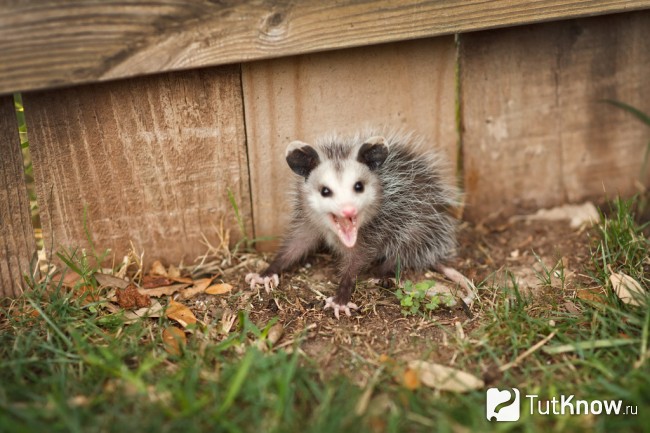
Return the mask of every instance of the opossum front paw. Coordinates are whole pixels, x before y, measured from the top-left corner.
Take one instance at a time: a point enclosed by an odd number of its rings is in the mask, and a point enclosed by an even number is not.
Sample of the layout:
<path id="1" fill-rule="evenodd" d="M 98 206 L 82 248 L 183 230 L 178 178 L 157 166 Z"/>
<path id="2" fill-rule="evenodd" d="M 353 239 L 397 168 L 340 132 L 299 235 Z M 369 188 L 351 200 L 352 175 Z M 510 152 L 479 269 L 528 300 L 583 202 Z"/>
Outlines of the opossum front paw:
<path id="1" fill-rule="evenodd" d="M 347 316 L 351 316 L 351 313 L 350 309 L 357 310 L 359 307 L 355 304 L 351 302 L 342 305 L 334 301 L 334 297 L 330 297 L 326 299 L 326 303 L 324 309 L 332 308 L 335 316 L 338 320 L 340 316 L 340 311 L 343 311 Z"/>
<path id="2" fill-rule="evenodd" d="M 254 290 L 256 285 L 260 284 L 264 286 L 266 293 L 270 293 L 273 289 L 279 287 L 279 278 L 278 274 L 274 274 L 267 276 L 261 276 L 257 273 L 250 273 L 246 275 L 245 280 L 246 283 L 250 283 L 251 290 Z"/>

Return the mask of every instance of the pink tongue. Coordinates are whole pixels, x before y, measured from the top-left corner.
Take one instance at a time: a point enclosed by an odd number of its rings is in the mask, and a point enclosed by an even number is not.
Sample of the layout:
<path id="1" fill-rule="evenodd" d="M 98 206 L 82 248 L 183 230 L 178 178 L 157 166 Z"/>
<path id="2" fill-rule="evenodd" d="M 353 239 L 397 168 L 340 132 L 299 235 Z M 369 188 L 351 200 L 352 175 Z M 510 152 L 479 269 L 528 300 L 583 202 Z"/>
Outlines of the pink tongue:
<path id="1" fill-rule="evenodd" d="M 357 229 L 355 225 L 356 219 L 357 218 L 339 217 L 335 218 L 338 228 L 338 233 L 339 237 L 343 243 L 346 247 L 351 248 L 356 244 L 357 234 Z"/>

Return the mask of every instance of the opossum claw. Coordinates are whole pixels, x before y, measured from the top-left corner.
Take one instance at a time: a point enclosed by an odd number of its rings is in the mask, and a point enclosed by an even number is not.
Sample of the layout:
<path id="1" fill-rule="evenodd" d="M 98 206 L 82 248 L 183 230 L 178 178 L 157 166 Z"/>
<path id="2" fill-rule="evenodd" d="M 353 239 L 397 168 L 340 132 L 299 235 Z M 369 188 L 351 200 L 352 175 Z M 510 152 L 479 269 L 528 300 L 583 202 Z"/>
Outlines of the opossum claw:
<path id="1" fill-rule="evenodd" d="M 349 301 L 347 304 L 343 305 L 334 302 L 334 297 L 330 297 L 326 299 L 326 303 L 324 309 L 332 308 L 335 316 L 338 320 L 340 317 L 339 311 L 343 311 L 349 318 L 351 315 L 350 309 L 357 310 L 359 307 L 355 304 Z"/>
<path id="2" fill-rule="evenodd" d="M 270 293 L 273 289 L 279 287 L 279 278 L 278 274 L 273 274 L 269 276 L 262 277 L 257 273 L 250 273 L 245 276 L 245 282 L 250 284 L 251 290 L 254 290 L 256 285 L 259 284 L 265 285 L 264 286 L 266 293 Z"/>

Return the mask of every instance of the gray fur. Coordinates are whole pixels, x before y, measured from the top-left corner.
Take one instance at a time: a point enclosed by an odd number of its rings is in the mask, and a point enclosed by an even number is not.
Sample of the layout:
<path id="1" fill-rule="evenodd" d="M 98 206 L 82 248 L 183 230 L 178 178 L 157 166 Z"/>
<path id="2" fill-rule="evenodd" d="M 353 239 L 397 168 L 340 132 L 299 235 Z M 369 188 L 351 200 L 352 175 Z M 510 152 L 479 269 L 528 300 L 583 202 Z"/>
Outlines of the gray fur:
<path id="1" fill-rule="evenodd" d="M 346 170 L 356 170 L 352 178 L 362 180 L 377 195 L 369 195 L 358 228 L 356 244 L 351 248 L 346 248 L 325 220 L 326 216 L 314 210 L 310 204 L 325 199 L 317 192 L 326 181 L 317 178 L 319 171 L 310 166 L 304 170 L 303 160 L 305 143 L 295 142 L 289 145 L 287 163 L 300 166 L 297 172 L 304 173 L 304 177 L 296 176 L 292 199 L 293 211 L 288 231 L 275 259 L 263 273 L 252 277 L 253 284 L 284 270 L 324 243 L 340 258 L 341 281 L 336 297 L 328 299 L 326 307 L 334 306 L 337 317 L 339 309 L 349 314 L 349 307 L 356 305 L 349 302 L 354 283 L 359 273 L 372 267 L 383 277 L 396 271 L 398 261 L 402 269 L 432 269 L 454 254 L 456 243 L 456 222 L 449 210 L 457 205 L 461 194 L 453 185 L 447 167 L 438 152 L 422 149 L 422 140 L 409 134 L 368 130 L 353 136 L 331 136 L 320 139 L 312 146 L 318 154 L 318 164 L 332 163 L 339 176 Z M 388 156 L 382 148 L 367 157 L 369 167 L 356 158 L 365 143 L 388 147 Z M 293 155 L 296 149 L 303 149 Z M 366 145 L 364 149 L 373 147 Z"/>
<path id="2" fill-rule="evenodd" d="M 385 135 L 389 152 L 388 157 L 381 167 L 374 172 L 381 185 L 381 197 L 376 204 L 376 214 L 359 229 L 359 242 L 367 256 L 376 264 L 386 263 L 388 267 L 395 266 L 398 256 L 402 268 L 421 269 L 430 269 L 437 263 L 453 255 L 456 245 L 456 220 L 449 213 L 449 209 L 457 205 L 461 194 L 451 183 L 449 171 L 441 156 L 435 150 L 422 151 L 422 139 L 412 135 L 392 132 Z M 368 137 L 380 135 L 375 130 L 352 136 L 330 136 L 319 140 L 313 145 L 316 150 L 327 158 L 341 161 L 347 158 L 354 158 L 357 149 L 366 142 Z M 294 212 L 291 225 L 292 231 L 303 225 L 311 226 L 308 231 L 319 233 L 321 225 L 312 225 L 304 202 L 306 193 L 304 180 L 299 178 L 296 182 L 293 203 Z M 326 242 L 336 253 L 342 247 L 336 242 L 327 242 L 327 233 L 320 233 L 319 238 Z"/>

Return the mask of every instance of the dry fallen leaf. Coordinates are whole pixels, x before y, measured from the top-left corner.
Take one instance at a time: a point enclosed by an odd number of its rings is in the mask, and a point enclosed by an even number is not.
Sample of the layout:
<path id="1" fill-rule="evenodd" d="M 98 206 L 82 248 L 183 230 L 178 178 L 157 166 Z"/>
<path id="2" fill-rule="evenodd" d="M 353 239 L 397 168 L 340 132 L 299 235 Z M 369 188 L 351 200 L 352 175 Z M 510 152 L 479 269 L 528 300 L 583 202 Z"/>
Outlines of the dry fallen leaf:
<path id="1" fill-rule="evenodd" d="M 186 327 L 191 324 L 195 324 L 198 320 L 196 318 L 189 308 L 182 304 L 171 299 L 169 305 L 166 311 L 166 316 L 171 319 L 176 321 L 184 327 Z"/>
<path id="2" fill-rule="evenodd" d="M 208 287 L 205 291 L 206 294 L 215 295 L 224 294 L 230 292 L 233 288 L 233 286 L 229 284 L 225 283 L 221 283 L 219 284 L 215 284 Z"/>
<path id="3" fill-rule="evenodd" d="M 186 277 L 170 277 L 172 276 L 168 277 L 173 281 L 179 283 L 186 283 L 191 285 L 194 282 L 192 278 Z"/>
<path id="4" fill-rule="evenodd" d="M 95 278 L 100 285 L 106 287 L 114 287 L 122 289 L 126 288 L 129 284 L 129 282 L 121 278 L 116 277 L 112 275 L 97 272 L 94 275 Z"/>
<path id="5" fill-rule="evenodd" d="M 612 272 L 609 278 L 615 293 L 623 303 L 635 306 L 639 306 L 642 305 L 645 295 L 645 291 L 635 279 L 621 272 Z"/>
<path id="6" fill-rule="evenodd" d="M 188 299 L 200 293 L 203 293 L 208 287 L 212 281 L 212 278 L 205 278 L 194 281 L 192 286 L 184 290 L 180 294 L 180 299 Z"/>
<path id="7" fill-rule="evenodd" d="M 167 272 L 165 268 L 159 260 L 157 260 L 152 263 L 149 274 L 152 275 L 163 276 L 167 277 Z"/>
<path id="8" fill-rule="evenodd" d="M 420 385 L 420 381 L 419 377 L 418 372 L 409 368 L 404 373 L 402 382 L 405 388 L 412 390 L 418 389 Z"/>
<path id="9" fill-rule="evenodd" d="M 145 275 L 142 280 L 141 286 L 146 289 L 156 288 L 158 287 L 167 286 L 172 284 L 176 281 L 165 276 Z"/>
<path id="10" fill-rule="evenodd" d="M 172 355 L 179 356 L 186 344 L 186 336 L 184 332 L 180 329 L 174 326 L 170 326 L 163 330 L 162 337 L 165 351 L 166 351 Z"/>
<path id="11" fill-rule="evenodd" d="M 167 276 L 170 278 L 175 279 L 180 278 L 181 274 L 180 275 L 180 270 L 175 266 L 174 265 L 170 265 L 167 272 Z"/>
<path id="12" fill-rule="evenodd" d="M 428 387 L 442 390 L 457 392 L 466 392 L 472 390 L 479 389 L 484 387 L 484 382 L 472 374 L 442 365 L 423 361 L 416 360 L 408 362 L 408 367 L 416 373 L 418 378 L 421 383 Z"/>
<path id="13" fill-rule="evenodd" d="M 124 313 L 125 323 L 133 323 L 143 318 L 156 318 L 161 316 L 163 311 L 163 307 L 158 300 L 152 300 L 151 307 L 145 307 L 132 311 L 125 311 Z"/>
<path id="14" fill-rule="evenodd" d="M 167 295 L 168 296 L 173 294 L 189 286 L 189 284 L 183 284 L 176 284 L 160 287 L 148 289 L 139 289 L 139 292 L 148 296 L 155 297 L 159 297 Z"/>
<path id="15" fill-rule="evenodd" d="M 267 335 L 267 341 L 273 346 L 279 341 L 283 334 L 284 330 L 283 325 L 280 323 L 275 323 L 270 329 Z"/>
<path id="16" fill-rule="evenodd" d="M 597 287 L 593 288 L 580 288 L 576 290 L 576 297 L 580 299 L 597 303 L 606 303 L 607 300 L 604 292 L 601 287 Z"/>

